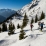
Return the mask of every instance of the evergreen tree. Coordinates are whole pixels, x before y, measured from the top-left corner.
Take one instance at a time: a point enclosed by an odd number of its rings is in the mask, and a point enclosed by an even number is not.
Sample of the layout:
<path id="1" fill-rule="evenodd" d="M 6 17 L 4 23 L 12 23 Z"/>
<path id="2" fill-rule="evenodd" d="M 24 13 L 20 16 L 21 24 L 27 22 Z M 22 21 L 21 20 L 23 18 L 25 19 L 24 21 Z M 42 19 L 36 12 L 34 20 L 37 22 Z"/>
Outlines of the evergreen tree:
<path id="1" fill-rule="evenodd" d="M 35 24 L 38 20 L 38 18 L 36 14 L 35 19 Z"/>
<path id="2" fill-rule="evenodd" d="M 0 28 L 0 34 L 2 31 L 1 26 Z"/>
<path id="3" fill-rule="evenodd" d="M 9 25 L 9 30 L 8 35 L 14 34 L 14 31 L 15 27 L 11 22 Z"/>
<path id="4" fill-rule="evenodd" d="M 34 20 L 32 17 L 31 21 L 31 25 L 34 21 Z"/>
<path id="5" fill-rule="evenodd" d="M 22 25 L 21 29 L 22 28 L 23 29 L 27 24 L 29 19 L 28 18 L 26 14 L 27 13 L 25 13 Z"/>
<path id="6" fill-rule="evenodd" d="M 2 29 L 3 33 L 5 31 L 7 31 L 7 26 L 4 22 L 2 25 Z"/>
<path id="7" fill-rule="evenodd" d="M 17 29 L 21 28 L 20 27 L 19 23 L 17 26 Z"/>
<path id="8" fill-rule="evenodd" d="M 13 29 L 15 29 L 14 23 L 13 25 Z"/>
<path id="9" fill-rule="evenodd" d="M 19 40 L 21 40 L 25 38 L 25 36 L 24 38 L 25 33 L 23 29 L 21 29 L 19 37 Z"/>
<path id="10" fill-rule="evenodd" d="M 45 18 L 45 13 L 44 15 L 43 10 L 40 17 L 40 21 L 41 20 Z"/>

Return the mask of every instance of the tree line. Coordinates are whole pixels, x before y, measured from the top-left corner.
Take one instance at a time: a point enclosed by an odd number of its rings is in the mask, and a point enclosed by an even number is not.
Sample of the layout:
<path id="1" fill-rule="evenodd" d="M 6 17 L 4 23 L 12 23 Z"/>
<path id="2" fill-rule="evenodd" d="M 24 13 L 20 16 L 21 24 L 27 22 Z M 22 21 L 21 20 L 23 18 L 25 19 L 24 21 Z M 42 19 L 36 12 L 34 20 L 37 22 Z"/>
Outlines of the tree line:
<path id="1" fill-rule="evenodd" d="M 24 28 L 27 26 L 29 20 L 27 14 L 26 16 L 26 12 L 23 19 L 22 25 L 17 24 L 19 25 L 17 25 L 17 29 L 21 28 L 20 35 L 19 36 L 19 40 L 21 40 L 27 37 L 23 35 L 25 35 L 25 33 L 23 29 Z M 8 28 L 7 29 L 7 24 L 6 23 L 2 23 L 2 28 L 0 25 L 0 32 L 8 31 L 8 35 L 10 35 L 14 34 L 15 28 L 15 26 L 11 21 Z M 35 21 L 32 17 L 31 22 L 31 24 L 35 22 L 36 24 L 38 20 L 39 21 L 40 21 L 45 18 L 45 15 L 42 10 L 41 16 L 38 18 L 38 15 L 35 16 Z"/>

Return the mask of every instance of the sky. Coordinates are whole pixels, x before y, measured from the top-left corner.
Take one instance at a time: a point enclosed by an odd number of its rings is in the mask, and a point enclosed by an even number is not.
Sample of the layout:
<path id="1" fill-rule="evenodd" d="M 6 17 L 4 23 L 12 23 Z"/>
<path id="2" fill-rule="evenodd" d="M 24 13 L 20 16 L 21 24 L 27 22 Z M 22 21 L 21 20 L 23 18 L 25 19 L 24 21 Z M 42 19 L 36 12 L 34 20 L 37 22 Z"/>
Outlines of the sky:
<path id="1" fill-rule="evenodd" d="M 22 8 L 24 6 L 32 1 L 33 0 L 0 0 L 0 9 L 9 9 L 18 10 Z"/>

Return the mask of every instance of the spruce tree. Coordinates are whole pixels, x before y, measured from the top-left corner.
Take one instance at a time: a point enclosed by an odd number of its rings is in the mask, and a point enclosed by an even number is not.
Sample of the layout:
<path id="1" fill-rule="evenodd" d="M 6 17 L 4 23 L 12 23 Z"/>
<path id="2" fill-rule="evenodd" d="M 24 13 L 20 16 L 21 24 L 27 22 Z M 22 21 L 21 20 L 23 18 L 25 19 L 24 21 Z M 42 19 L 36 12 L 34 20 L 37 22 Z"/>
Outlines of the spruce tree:
<path id="1" fill-rule="evenodd" d="M 14 34 L 14 31 L 15 27 L 11 22 L 9 25 L 9 30 L 8 35 Z"/>
<path id="2" fill-rule="evenodd" d="M 3 33 L 5 31 L 7 31 L 7 26 L 4 22 L 2 25 L 2 29 Z"/>
<path id="3" fill-rule="evenodd" d="M 32 17 L 31 21 L 31 25 L 34 21 L 34 20 Z"/>
<path id="4" fill-rule="evenodd" d="M 0 28 L 0 34 L 2 31 L 1 26 Z"/>
<path id="5" fill-rule="evenodd" d="M 26 14 L 27 13 L 25 13 L 22 25 L 21 29 L 22 28 L 24 28 L 27 24 L 29 19 L 28 18 Z"/>
<path id="6" fill-rule="evenodd" d="M 23 29 L 21 29 L 19 37 L 19 40 L 21 40 L 25 38 L 25 36 L 24 38 L 25 33 Z"/>
<path id="7" fill-rule="evenodd" d="M 44 15 L 43 10 L 40 17 L 40 21 L 41 20 L 45 18 L 45 13 Z"/>
<path id="8" fill-rule="evenodd" d="M 17 26 L 17 29 L 21 28 L 20 27 L 19 23 Z"/>
<path id="9" fill-rule="evenodd" d="M 35 23 L 37 23 L 38 19 L 37 14 L 35 17 Z"/>
<path id="10" fill-rule="evenodd" d="M 14 23 L 13 25 L 13 31 L 15 28 Z"/>

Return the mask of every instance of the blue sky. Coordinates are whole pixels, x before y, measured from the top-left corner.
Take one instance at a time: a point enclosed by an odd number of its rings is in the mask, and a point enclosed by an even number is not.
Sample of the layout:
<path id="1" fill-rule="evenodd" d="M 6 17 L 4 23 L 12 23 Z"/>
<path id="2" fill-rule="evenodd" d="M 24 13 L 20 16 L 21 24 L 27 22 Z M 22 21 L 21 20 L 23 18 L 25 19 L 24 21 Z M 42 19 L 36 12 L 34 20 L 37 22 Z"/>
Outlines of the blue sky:
<path id="1" fill-rule="evenodd" d="M 32 1 L 33 0 L 0 0 L 0 9 L 5 9 L 3 8 L 8 9 L 6 8 L 11 9 L 17 10 L 20 9 L 24 6 Z"/>

